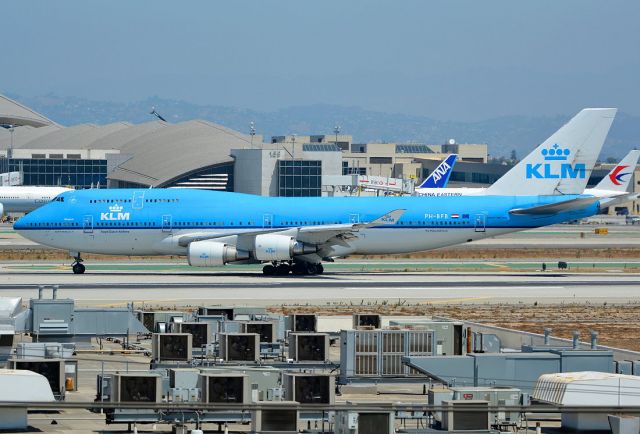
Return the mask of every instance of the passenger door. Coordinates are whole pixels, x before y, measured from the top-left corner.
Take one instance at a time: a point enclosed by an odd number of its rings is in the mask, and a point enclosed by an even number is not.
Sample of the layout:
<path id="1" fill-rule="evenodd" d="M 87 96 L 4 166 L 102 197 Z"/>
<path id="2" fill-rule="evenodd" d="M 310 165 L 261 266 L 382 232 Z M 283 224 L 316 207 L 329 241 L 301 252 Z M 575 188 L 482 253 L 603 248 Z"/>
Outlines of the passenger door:
<path id="1" fill-rule="evenodd" d="M 263 214 L 263 228 L 271 228 L 273 225 L 273 215 L 271 214 Z"/>
<path id="2" fill-rule="evenodd" d="M 83 218 L 83 232 L 86 233 L 93 233 L 93 216 L 91 215 L 85 215 Z"/>
<path id="3" fill-rule="evenodd" d="M 162 232 L 171 232 L 172 230 L 172 216 L 170 215 L 162 215 Z"/>
<path id="4" fill-rule="evenodd" d="M 144 200 L 144 192 L 142 191 L 136 191 L 133 193 L 132 202 L 132 209 L 141 209 L 143 208 Z"/>
<path id="5" fill-rule="evenodd" d="M 475 232 L 485 232 L 486 224 L 486 215 L 484 214 L 477 214 L 475 217 Z"/>

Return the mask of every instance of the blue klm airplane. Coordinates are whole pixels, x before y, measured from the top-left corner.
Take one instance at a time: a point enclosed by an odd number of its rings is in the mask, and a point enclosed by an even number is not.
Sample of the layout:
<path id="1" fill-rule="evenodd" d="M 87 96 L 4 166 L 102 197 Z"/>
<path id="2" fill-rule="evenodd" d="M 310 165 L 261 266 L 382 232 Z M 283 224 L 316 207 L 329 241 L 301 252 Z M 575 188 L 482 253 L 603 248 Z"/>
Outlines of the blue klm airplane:
<path id="1" fill-rule="evenodd" d="M 79 275 L 85 271 L 80 252 L 120 255 L 184 255 L 192 266 L 207 267 L 233 263 L 265 263 L 264 274 L 318 274 L 323 272 L 322 261 L 350 254 L 394 254 L 428 250 L 594 215 L 599 209 L 598 198 L 582 193 L 615 115 L 616 109 L 584 109 L 536 149 L 545 157 L 542 163 L 535 160 L 516 166 L 488 189 L 487 195 L 474 197 L 339 197 L 302 198 L 264 197 L 234 193 L 178 189 L 126 189 L 73 191 L 62 193 L 51 202 L 20 219 L 14 226 L 15 230 L 27 238 L 42 244 L 69 251 L 74 258 L 73 271 Z"/>

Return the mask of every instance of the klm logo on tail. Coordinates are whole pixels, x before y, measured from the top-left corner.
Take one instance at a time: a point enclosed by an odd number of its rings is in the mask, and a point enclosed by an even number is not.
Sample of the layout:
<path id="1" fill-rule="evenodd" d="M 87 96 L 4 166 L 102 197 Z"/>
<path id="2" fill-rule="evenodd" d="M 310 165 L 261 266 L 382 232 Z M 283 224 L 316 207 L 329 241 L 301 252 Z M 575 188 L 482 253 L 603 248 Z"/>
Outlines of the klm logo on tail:
<path id="1" fill-rule="evenodd" d="M 586 169 L 585 164 L 581 163 L 573 165 L 569 163 L 560 163 L 559 168 L 557 164 L 551 162 L 558 162 L 567 161 L 571 151 L 568 149 L 561 149 L 558 144 L 554 144 L 550 149 L 543 149 L 541 152 L 546 163 L 526 164 L 526 179 L 585 179 L 586 175 Z"/>

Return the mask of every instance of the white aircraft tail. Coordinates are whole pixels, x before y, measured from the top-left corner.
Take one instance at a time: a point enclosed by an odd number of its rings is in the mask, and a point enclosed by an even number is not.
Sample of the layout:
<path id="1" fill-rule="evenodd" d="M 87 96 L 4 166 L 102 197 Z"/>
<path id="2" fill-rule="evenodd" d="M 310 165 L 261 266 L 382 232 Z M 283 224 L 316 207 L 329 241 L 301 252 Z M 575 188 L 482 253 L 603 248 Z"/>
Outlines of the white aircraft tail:
<path id="1" fill-rule="evenodd" d="M 567 194 L 582 194 L 586 185 L 616 113 L 616 108 L 588 108 L 581 111 L 532 152 L 487 189 L 486 195 L 525 195 L 529 196 Z"/>
<path id="2" fill-rule="evenodd" d="M 640 150 L 632 150 L 593 188 L 599 190 L 615 191 L 626 192 L 640 157 Z"/>

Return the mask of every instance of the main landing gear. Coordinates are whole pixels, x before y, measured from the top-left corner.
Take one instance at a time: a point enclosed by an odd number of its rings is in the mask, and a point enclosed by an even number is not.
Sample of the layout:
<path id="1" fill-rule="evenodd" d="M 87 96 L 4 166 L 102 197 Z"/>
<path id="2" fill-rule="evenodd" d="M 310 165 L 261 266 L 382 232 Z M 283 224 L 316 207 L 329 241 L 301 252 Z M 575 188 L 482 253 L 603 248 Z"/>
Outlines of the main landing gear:
<path id="1" fill-rule="evenodd" d="M 79 252 L 71 255 L 74 257 L 74 261 L 72 264 L 72 270 L 74 274 L 83 274 L 85 271 L 85 266 L 82 264 L 83 260 L 81 257 Z"/>
<path id="2" fill-rule="evenodd" d="M 285 262 L 277 263 L 268 264 L 263 267 L 263 274 L 266 276 L 286 276 L 290 274 L 299 276 L 306 275 L 315 275 L 322 274 L 324 270 L 324 266 L 320 263 L 296 262 L 290 263 Z"/>

